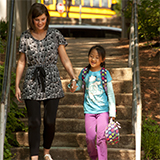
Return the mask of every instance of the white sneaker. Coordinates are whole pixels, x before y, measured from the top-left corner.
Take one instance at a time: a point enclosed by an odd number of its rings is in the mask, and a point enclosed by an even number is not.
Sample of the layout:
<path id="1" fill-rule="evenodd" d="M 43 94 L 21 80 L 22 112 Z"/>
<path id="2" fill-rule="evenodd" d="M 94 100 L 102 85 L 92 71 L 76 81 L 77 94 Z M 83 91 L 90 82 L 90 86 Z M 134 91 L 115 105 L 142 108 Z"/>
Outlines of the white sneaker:
<path id="1" fill-rule="evenodd" d="M 46 154 L 44 157 L 45 160 L 54 160 L 52 159 L 50 154 Z"/>

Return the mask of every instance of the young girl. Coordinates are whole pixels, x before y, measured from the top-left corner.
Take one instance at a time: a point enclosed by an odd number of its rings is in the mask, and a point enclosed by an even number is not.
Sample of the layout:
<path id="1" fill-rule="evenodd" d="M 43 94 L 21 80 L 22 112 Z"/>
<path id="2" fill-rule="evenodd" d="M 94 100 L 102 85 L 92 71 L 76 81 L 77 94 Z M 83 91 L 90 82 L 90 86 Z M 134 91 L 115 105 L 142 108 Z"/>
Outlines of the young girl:
<path id="1" fill-rule="evenodd" d="M 84 78 L 84 72 L 83 68 L 80 74 L 79 73 L 78 87 L 76 91 L 80 89 L 82 86 L 84 81 L 85 94 L 84 92 L 84 107 L 85 121 L 86 139 L 88 151 L 89 155 L 92 160 L 96 160 L 98 157 L 98 160 L 107 160 L 107 146 L 105 136 L 105 131 L 106 127 L 108 124 L 109 118 L 110 118 L 114 119 L 116 115 L 115 98 L 111 80 L 113 80 L 112 79 L 108 70 L 106 74 L 107 84 L 107 95 L 102 84 L 101 70 L 103 66 L 104 68 L 105 66 L 105 50 L 102 46 L 97 45 L 93 47 L 89 50 L 88 57 L 89 64 L 86 68 L 86 72 L 88 72 Z M 95 138 L 97 142 L 95 143 Z M 82 82 L 83 77 L 84 79 Z M 96 138 L 97 135 L 97 140 Z"/>

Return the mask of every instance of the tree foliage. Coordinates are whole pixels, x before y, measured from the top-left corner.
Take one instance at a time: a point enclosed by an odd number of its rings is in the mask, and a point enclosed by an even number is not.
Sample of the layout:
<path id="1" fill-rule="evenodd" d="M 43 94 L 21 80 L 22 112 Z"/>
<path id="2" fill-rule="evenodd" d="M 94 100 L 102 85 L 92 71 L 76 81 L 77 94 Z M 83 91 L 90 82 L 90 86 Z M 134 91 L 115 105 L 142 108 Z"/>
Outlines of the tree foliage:
<path id="1" fill-rule="evenodd" d="M 140 38 L 144 38 L 146 40 L 155 39 L 153 38 L 158 38 L 160 31 L 160 0 L 139 0 L 139 2 L 137 6 L 138 8 L 138 31 Z M 129 0 L 127 5 L 126 7 L 122 9 L 121 6 L 121 0 L 118 0 L 117 6 L 115 6 L 116 13 L 118 14 L 123 13 L 126 18 L 131 20 L 132 10 L 133 4 L 133 0 Z"/>
<path id="2" fill-rule="evenodd" d="M 117 2 L 114 6 L 113 9 L 116 13 L 117 16 L 121 16 L 122 6 L 121 8 L 122 0 L 117 0 Z"/>
<path id="3" fill-rule="evenodd" d="M 138 6 L 138 20 L 139 24 L 138 27 L 139 33 L 142 38 L 144 37 L 146 40 L 156 38 L 158 37 L 160 28 L 160 1 L 158 0 L 141 0 L 141 2 Z"/>

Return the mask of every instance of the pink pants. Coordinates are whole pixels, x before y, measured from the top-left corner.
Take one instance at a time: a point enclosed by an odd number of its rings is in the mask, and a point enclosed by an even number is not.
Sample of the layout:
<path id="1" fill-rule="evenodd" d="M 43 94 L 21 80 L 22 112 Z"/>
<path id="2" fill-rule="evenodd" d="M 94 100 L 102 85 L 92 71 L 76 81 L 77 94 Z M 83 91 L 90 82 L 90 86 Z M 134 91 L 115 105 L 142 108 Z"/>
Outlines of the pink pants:
<path id="1" fill-rule="evenodd" d="M 98 159 L 99 160 L 107 160 L 107 146 L 105 138 L 105 131 L 106 127 L 108 124 L 109 115 L 108 112 L 103 112 L 105 113 L 95 114 L 85 114 L 85 123 L 86 137 L 87 147 L 89 155 L 92 160 L 96 160 L 97 157 Z M 97 136 L 96 144 L 95 145 L 96 134 Z"/>

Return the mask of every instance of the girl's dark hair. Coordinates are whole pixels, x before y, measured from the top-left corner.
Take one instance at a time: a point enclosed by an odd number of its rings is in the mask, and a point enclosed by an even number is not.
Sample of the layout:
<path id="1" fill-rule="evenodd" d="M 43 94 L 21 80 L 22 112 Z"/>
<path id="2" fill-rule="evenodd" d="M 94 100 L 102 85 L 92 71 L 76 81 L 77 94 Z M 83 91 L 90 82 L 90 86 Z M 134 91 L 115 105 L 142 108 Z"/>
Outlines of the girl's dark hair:
<path id="1" fill-rule="evenodd" d="M 88 58 L 90 54 L 93 49 L 96 49 L 98 53 L 99 57 L 102 57 L 100 58 L 104 59 L 106 54 L 105 50 L 102 46 L 98 45 L 94 45 L 96 46 L 91 47 L 89 51 L 88 56 Z M 101 63 L 101 67 L 104 67 L 105 69 L 105 61 Z M 88 70 L 91 68 L 90 64 L 87 66 Z"/>
<path id="2" fill-rule="evenodd" d="M 31 6 L 28 16 L 28 21 L 29 29 L 35 31 L 35 26 L 33 20 L 33 19 L 42 15 L 43 14 L 45 14 L 47 16 L 47 20 L 46 25 L 44 29 L 47 30 L 50 22 L 50 16 L 48 11 L 46 7 L 44 7 L 46 6 L 40 3 L 35 3 Z"/>

